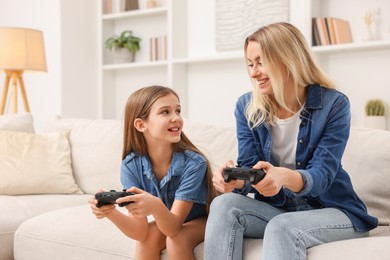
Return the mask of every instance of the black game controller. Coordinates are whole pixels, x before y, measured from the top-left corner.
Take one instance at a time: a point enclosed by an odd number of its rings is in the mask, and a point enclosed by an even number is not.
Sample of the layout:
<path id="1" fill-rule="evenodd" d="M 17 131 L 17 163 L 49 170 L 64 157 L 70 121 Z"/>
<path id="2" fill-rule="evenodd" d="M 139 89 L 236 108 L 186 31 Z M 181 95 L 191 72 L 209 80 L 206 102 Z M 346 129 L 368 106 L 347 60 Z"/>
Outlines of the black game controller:
<path id="1" fill-rule="evenodd" d="M 114 204 L 116 204 L 116 200 L 119 198 L 125 197 L 130 195 L 134 195 L 135 193 L 130 192 L 126 192 L 126 190 L 120 191 L 111 190 L 108 192 L 100 192 L 95 194 L 95 198 L 96 198 L 98 202 L 96 205 L 99 208 L 105 205 Z M 121 207 L 123 207 L 133 202 L 124 202 L 117 204 Z"/>
<path id="2" fill-rule="evenodd" d="M 265 173 L 262 169 L 244 168 L 230 168 L 228 167 L 223 169 L 223 173 L 224 181 L 228 182 L 233 179 L 236 179 L 249 181 L 253 184 L 256 184 L 265 177 Z"/>

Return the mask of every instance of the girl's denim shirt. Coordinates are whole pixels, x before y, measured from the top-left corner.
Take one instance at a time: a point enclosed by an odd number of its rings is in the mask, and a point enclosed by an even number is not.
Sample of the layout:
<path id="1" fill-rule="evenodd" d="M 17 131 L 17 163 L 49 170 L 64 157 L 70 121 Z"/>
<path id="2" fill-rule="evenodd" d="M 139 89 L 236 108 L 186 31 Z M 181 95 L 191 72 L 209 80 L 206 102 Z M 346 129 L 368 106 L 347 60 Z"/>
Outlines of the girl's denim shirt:
<path id="1" fill-rule="evenodd" d="M 303 201 L 311 205 L 315 208 L 330 207 L 337 208 L 346 213 L 358 231 L 367 231 L 376 227 L 378 223 L 377 218 L 368 215 L 366 207 L 354 190 L 349 176 L 342 166 L 341 161 L 349 137 L 350 127 L 350 106 L 348 98 L 337 90 L 325 88 L 315 84 L 307 86 L 307 99 L 303 110 L 300 115 L 301 121 L 297 140 L 296 161 L 296 170 L 300 172 L 304 181 L 304 189 L 297 194 L 283 187 L 277 195 L 270 197 L 264 197 L 251 187 L 251 183 L 246 183 L 245 187 L 239 192 L 245 195 L 250 192 L 255 192 L 255 198 L 269 203 L 278 207 L 282 207 L 292 200 Z M 252 92 L 243 95 L 238 99 L 235 110 L 238 144 L 238 156 L 237 163 L 243 167 L 251 167 L 259 161 L 267 161 L 277 166 L 271 154 L 272 142 L 271 125 L 265 123 L 253 129 L 248 125 L 245 110 L 252 97 Z"/>
<path id="2" fill-rule="evenodd" d="M 170 167 L 166 176 L 159 182 L 153 172 L 150 160 L 147 156 L 140 156 L 133 153 L 128 154 L 122 163 L 121 170 L 121 181 L 124 189 L 128 189 L 134 186 L 160 198 L 170 211 L 173 204 L 174 200 L 188 201 L 193 202 L 193 206 L 185 222 L 206 215 L 207 189 L 207 180 L 206 178 L 207 164 L 204 158 L 200 155 L 188 149 L 182 153 L 173 153 L 172 161 Z"/>

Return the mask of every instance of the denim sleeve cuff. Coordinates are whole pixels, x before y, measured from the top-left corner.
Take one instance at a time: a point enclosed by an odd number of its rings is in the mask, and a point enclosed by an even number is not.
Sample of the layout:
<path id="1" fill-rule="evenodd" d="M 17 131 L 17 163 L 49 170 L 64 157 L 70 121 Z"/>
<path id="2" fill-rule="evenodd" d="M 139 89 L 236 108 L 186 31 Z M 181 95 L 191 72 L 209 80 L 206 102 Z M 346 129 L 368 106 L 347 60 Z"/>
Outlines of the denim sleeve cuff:
<path id="1" fill-rule="evenodd" d="M 244 186 L 241 190 L 237 189 L 234 189 L 233 192 L 238 194 L 245 195 L 246 195 L 251 191 L 252 187 L 251 183 L 247 181 L 246 180 Z"/>
<path id="2" fill-rule="evenodd" d="M 303 179 L 304 184 L 304 188 L 299 192 L 297 193 L 293 192 L 286 188 L 284 188 L 285 193 L 290 196 L 293 197 L 300 197 L 308 195 L 311 191 L 313 187 L 313 179 L 312 177 L 307 170 L 297 170 L 301 175 Z"/>

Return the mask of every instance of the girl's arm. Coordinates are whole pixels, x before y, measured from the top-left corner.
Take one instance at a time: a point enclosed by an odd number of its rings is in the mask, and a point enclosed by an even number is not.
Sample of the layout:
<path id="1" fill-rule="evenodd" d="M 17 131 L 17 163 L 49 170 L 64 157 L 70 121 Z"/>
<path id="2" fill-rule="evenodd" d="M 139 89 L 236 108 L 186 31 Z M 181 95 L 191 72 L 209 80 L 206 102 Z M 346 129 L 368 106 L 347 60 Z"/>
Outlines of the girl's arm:
<path id="1" fill-rule="evenodd" d="M 149 227 L 148 222 L 146 217 L 135 217 L 130 214 L 126 215 L 115 209 L 115 210 L 110 213 L 107 217 L 110 221 L 114 223 L 125 235 L 135 240 L 141 240 L 145 239 L 149 231 Z"/>
<path id="2" fill-rule="evenodd" d="M 184 222 L 190 211 L 194 203 L 187 201 L 183 201 L 175 200 L 170 212 L 163 203 L 161 207 L 158 207 L 153 215 L 158 226 L 161 232 L 168 237 L 174 236 L 180 232 L 183 226 Z"/>
<path id="3" fill-rule="evenodd" d="M 115 204 L 106 205 L 100 208 L 96 207 L 97 201 L 94 197 L 89 198 L 89 203 L 93 213 L 98 219 L 107 218 L 112 222 L 127 236 L 133 239 L 137 240 L 141 240 L 145 238 L 148 233 L 148 227 L 149 229 L 148 223 L 146 218 L 142 218 L 131 216 L 129 213 L 129 216 L 126 215 L 117 210 Z"/>
<path id="4" fill-rule="evenodd" d="M 179 233 L 183 225 L 183 224 L 191 209 L 193 204 L 192 202 L 175 200 L 172 207 L 170 212 L 164 204 L 161 199 L 135 187 L 130 188 L 126 191 L 137 193 L 131 196 L 118 199 L 116 203 L 120 203 L 130 201 L 134 202 L 126 206 L 129 212 L 134 218 L 138 218 L 145 219 L 149 215 L 153 215 L 157 225 L 161 232 L 166 236 L 173 236 Z M 118 228 L 123 229 L 120 227 L 126 226 L 126 220 L 122 225 L 122 220 L 118 220 Z"/>

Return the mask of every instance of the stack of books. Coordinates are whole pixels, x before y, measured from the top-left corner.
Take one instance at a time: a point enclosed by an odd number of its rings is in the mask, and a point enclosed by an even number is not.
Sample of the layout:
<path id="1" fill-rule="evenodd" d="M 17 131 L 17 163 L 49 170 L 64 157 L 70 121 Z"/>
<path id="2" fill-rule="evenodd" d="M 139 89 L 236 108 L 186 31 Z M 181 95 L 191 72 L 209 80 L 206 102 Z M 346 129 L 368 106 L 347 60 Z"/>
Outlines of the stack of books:
<path id="1" fill-rule="evenodd" d="M 165 35 L 161 36 L 153 37 L 150 38 L 150 61 L 158 61 L 167 60 L 167 36 Z"/>
<path id="2" fill-rule="evenodd" d="M 102 8 L 103 14 L 107 14 L 118 13 L 139 9 L 138 2 L 138 0 L 102 0 Z"/>
<path id="3" fill-rule="evenodd" d="M 352 36 L 349 21 L 337 18 L 327 17 L 326 18 L 314 17 L 312 20 L 312 33 L 313 37 L 312 42 L 313 46 L 328 45 L 338 44 L 351 43 L 352 41 Z"/>

